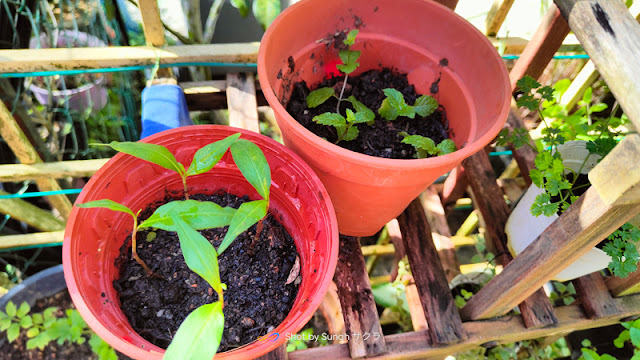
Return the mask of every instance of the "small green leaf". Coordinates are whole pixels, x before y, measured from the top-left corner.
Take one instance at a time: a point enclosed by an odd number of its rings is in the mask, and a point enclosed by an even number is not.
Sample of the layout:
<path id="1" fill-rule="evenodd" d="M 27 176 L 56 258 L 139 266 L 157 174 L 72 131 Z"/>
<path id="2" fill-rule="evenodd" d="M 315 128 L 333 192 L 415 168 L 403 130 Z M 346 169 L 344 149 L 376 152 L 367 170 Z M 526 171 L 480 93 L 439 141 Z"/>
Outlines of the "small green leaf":
<path id="1" fill-rule="evenodd" d="M 336 65 L 336 68 L 346 74 L 351 74 L 360 65 L 357 61 L 361 54 L 361 51 L 353 51 L 344 49 L 339 51 L 339 56 L 343 63 Z"/>
<path id="2" fill-rule="evenodd" d="M 335 95 L 335 90 L 330 87 L 322 87 L 324 88 L 319 88 L 313 91 L 307 96 L 306 100 L 308 108 L 314 108 L 322 104 L 331 97 Z"/>
<path id="3" fill-rule="evenodd" d="M 205 173 L 213 168 L 220 160 L 224 155 L 229 147 L 240 137 L 241 133 L 237 133 L 215 142 L 207 145 L 198 150 L 194 155 L 192 162 L 186 173 L 187 176 Z"/>
<path id="4" fill-rule="evenodd" d="M 608 107 L 608 105 L 604 103 L 600 103 L 594 105 L 589 108 L 589 114 L 600 112 L 606 110 Z"/>
<path id="5" fill-rule="evenodd" d="M 5 331 L 10 327 L 12 323 L 11 318 L 5 317 L 7 318 L 0 319 L 0 331 Z"/>
<path id="6" fill-rule="evenodd" d="M 235 163 L 245 178 L 257 191 L 265 200 L 269 201 L 271 182 L 271 173 L 269 165 L 263 152 L 257 145 L 247 140 L 240 139 L 231 146 L 231 153 Z"/>
<path id="7" fill-rule="evenodd" d="M 583 94 L 581 105 L 585 106 L 591 103 L 593 90 L 591 87 L 588 87 Z"/>
<path id="8" fill-rule="evenodd" d="M 346 45 L 350 45 L 348 46 L 354 45 L 356 36 L 358 35 L 359 31 L 358 29 L 353 29 L 348 33 L 346 39 L 342 42 Z"/>
<path id="9" fill-rule="evenodd" d="M 399 116 L 405 116 L 413 119 L 415 116 L 415 111 L 413 107 L 408 105 L 405 101 L 403 96 L 400 92 L 395 89 L 391 88 L 387 88 L 382 90 L 386 96 L 377 112 L 387 120 L 391 121 L 395 120 Z"/>
<path id="10" fill-rule="evenodd" d="M 27 302 L 22 302 L 18 310 L 17 311 L 17 317 L 19 318 L 21 318 L 30 312 L 30 307 Z"/>
<path id="11" fill-rule="evenodd" d="M 266 30 L 267 28 L 280 13 L 281 9 L 280 4 L 280 0 L 254 0 L 252 9 L 255 17 L 259 24 L 262 26 L 263 30 Z"/>
<path id="12" fill-rule="evenodd" d="M 600 360 L 600 357 L 594 350 L 586 348 L 582 348 L 581 350 L 582 352 L 582 356 L 583 356 L 585 360 Z"/>
<path id="13" fill-rule="evenodd" d="M 38 325 L 43 324 L 43 315 L 40 313 L 36 313 L 32 315 L 32 319 L 34 324 Z"/>
<path id="14" fill-rule="evenodd" d="M 231 0 L 231 3 L 233 7 L 235 7 L 243 18 L 247 16 L 249 12 L 249 8 L 247 3 L 246 0 Z"/>
<path id="15" fill-rule="evenodd" d="M 189 314 L 181 324 L 172 341 L 167 349 L 163 358 L 165 360 L 180 360 L 184 359 L 201 360 L 209 360 L 213 358 L 216 353 L 219 346 L 224 328 L 224 317 L 221 302 L 202 305 Z"/>
<path id="16" fill-rule="evenodd" d="M 183 201 L 172 201 L 161 206 L 146 220 L 139 225 L 139 228 L 146 228 L 150 227 L 157 228 L 168 231 L 176 231 L 171 215 L 173 212 L 177 215 L 191 227 L 197 230 L 227 226 L 231 221 L 236 210 L 230 207 L 222 207 L 214 202 L 191 200 L 185 200 Z"/>
<path id="17" fill-rule="evenodd" d="M 630 332 L 629 330 L 625 330 L 620 333 L 620 334 L 613 342 L 615 347 L 620 348 L 624 347 L 625 340 L 626 341 L 630 340 Z"/>
<path id="18" fill-rule="evenodd" d="M 438 150 L 437 150 L 435 142 L 431 139 L 427 137 L 424 137 L 420 135 L 409 135 L 404 132 L 399 132 L 400 135 L 404 136 L 402 143 L 408 144 L 414 146 L 414 148 L 419 149 L 425 150 L 428 154 L 433 155 L 437 154 Z"/>
<path id="19" fill-rule="evenodd" d="M 413 106 L 414 109 L 417 114 L 423 117 L 428 116 L 435 112 L 439 105 L 437 101 L 432 97 L 428 95 L 423 95 L 417 98 Z"/>
<path id="20" fill-rule="evenodd" d="M 640 329 L 633 327 L 629 329 L 630 334 L 630 338 L 632 343 L 636 348 L 640 348 Z"/>
<path id="21" fill-rule="evenodd" d="M 549 193 L 542 193 L 537 196 L 534 201 L 532 205 L 530 210 L 532 214 L 537 217 L 541 215 L 550 216 L 557 213 L 559 207 L 559 203 L 550 203 L 551 199 Z"/>
<path id="22" fill-rule="evenodd" d="M 8 340 L 10 343 L 17 339 L 19 335 L 20 331 L 20 325 L 16 323 L 14 323 L 8 328 L 7 332 L 7 336 Z"/>
<path id="23" fill-rule="evenodd" d="M 20 326 L 25 329 L 29 328 L 33 326 L 33 321 L 31 317 L 32 316 L 25 316 L 20 319 Z"/>
<path id="24" fill-rule="evenodd" d="M 109 199 L 103 199 L 80 204 L 76 204 L 77 207 L 82 208 L 106 208 L 114 211 L 118 211 L 127 213 L 134 217 L 136 216 L 132 210 L 125 206 Z"/>
<path id="25" fill-rule="evenodd" d="M 341 114 L 327 112 L 320 115 L 315 116 L 312 120 L 315 122 L 323 125 L 334 126 L 334 127 L 346 125 L 346 120 Z"/>
<path id="26" fill-rule="evenodd" d="M 242 204 L 235 214 L 232 220 L 228 230 L 223 240 L 218 249 L 218 254 L 220 254 L 228 248 L 237 236 L 266 216 L 268 208 L 268 200 L 258 200 L 256 201 L 246 202 Z"/>
<path id="27" fill-rule="evenodd" d="M 222 294 L 221 284 L 216 250 L 212 244 L 202 235 L 192 228 L 175 213 L 172 213 L 171 216 L 176 226 L 182 252 L 186 263 L 189 268 L 206 280 L 217 293 Z"/>
<path id="28" fill-rule="evenodd" d="M 6 309 L 6 314 L 10 317 L 15 317 L 17 313 L 17 309 L 15 304 L 11 301 L 9 301 L 6 306 L 5 311 Z"/>
<path id="29" fill-rule="evenodd" d="M 438 153 L 439 156 L 448 154 L 456 151 L 458 149 L 457 148 L 454 141 L 450 139 L 445 139 L 436 146 Z"/>
<path id="30" fill-rule="evenodd" d="M 177 162 L 173 154 L 168 149 L 163 146 L 159 145 L 140 142 L 121 142 L 113 141 L 108 145 L 117 151 L 125 153 L 150 162 L 170 170 L 172 170 L 182 175 L 185 171 L 183 165 Z"/>
<path id="31" fill-rule="evenodd" d="M 26 334 L 28 338 L 32 338 L 40 334 L 40 330 L 36 327 L 33 327 L 29 329 Z"/>
<path id="32" fill-rule="evenodd" d="M 544 178 L 541 171 L 537 169 L 531 169 L 529 175 L 533 184 L 540 188 L 544 187 L 543 186 Z"/>
<path id="33" fill-rule="evenodd" d="M 347 100 L 352 104 L 357 113 L 362 113 L 363 115 L 362 116 L 367 120 L 365 121 L 368 125 L 372 125 L 375 120 L 375 116 L 374 112 L 361 102 L 356 99 L 352 94 Z"/>
<path id="34" fill-rule="evenodd" d="M 351 141 L 357 138 L 359 134 L 359 130 L 356 126 L 352 126 L 347 129 L 347 132 L 342 139 L 342 141 Z"/>
<path id="35" fill-rule="evenodd" d="M 53 315 L 58 309 L 55 307 L 48 307 L 50 308 L 46 308 L 43 312 L 44 319 L 47 320 L 52 318 L 56 319 L 53 316 Z"/>

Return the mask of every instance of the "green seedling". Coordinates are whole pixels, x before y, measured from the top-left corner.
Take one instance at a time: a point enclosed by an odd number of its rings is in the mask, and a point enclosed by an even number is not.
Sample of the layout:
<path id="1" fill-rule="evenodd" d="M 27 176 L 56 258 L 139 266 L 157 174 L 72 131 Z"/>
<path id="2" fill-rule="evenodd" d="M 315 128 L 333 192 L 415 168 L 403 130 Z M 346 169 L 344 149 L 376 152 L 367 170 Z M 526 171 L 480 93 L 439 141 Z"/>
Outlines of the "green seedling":
<path id="1" fill-rule="evenodd" d="M 207 172 L 216 165 L 230 146 L 240 137 L 240 133 L 236 133 L 224 139 L 205 146 L 197 151 L 187 171 L 182 164 L 178 162 L 172 153 L 163 146 L 159 145 L 139 142 L 120 142 L 114 141 L 109 144 L 91 144 L 99 146 L 109 146 L 117 151 L 125 153 L 150 162 L 165 168 L 176 172 L 180 175 L 184 189 L 185 198 L 188 199 L 187 180 L 188 176 L 200 174 Z"/>
<path id="2" fill-rule="evenodd" d="M 439 156 L 451 153 L 457 150 L 455 143 L 451 139 L 446 139 L 437 144 L 430 138 L 419 135 L 410 135 L 405 132 L 398 132 L 399 135 L 403 136 L 402 142 L 414 146 L 417 158 L 426 158 L 430 156 Z"/>
<path id="3" fill-rule="evenodd" d="M 246 179 L 263 199 L 243 203 L 237 210 L 229 207 L 222 207 L 212 202 L 202 202 L 194 200 L 174 201 L 163 205 L 156 209 L 150 217 L 138 225 L 137 217 L 131 209 L 108 199 L 99 200 L 77 205 L 86 208 L 106 208 L 127 213 L 133 217 L 134 227 L 132 234 L 132 253 L 134 258 L 149 274 L 153 274 L 150 269 L 138 256 L 136 250 L 136 232 L 143 228 L 154 228 L 177 232 L 185 262 L 189 268 L 207 281 L 218 296 L 218 302 L 203 305 L 190 313 L 180 326 L 164 357 L 166 359 L 211 359 L 219 347 L 224 327 L 223 309 L 224 305 L 223 291 L 227 287 L 221 282 L 218 266 L 218 255 L 230 246 L 237 236 L 258 222 L 256 240 L 261 233 L 262 221 L 267 214 L 269 205 L 271 180 L 271 172 L 265 156 L 258 146 L 247 140 L 239 139 L 237 135 L 230 145 L 210 144 L 197 151 L 190 169 L 195 166 L 194 174 L 211 170 L 229 148 L 236 165 Z M 230 227 L 217 250 L 197 230 L 227 226 Z M 156 237 L 152 236 L 146 240 L 151 241 Z M 208 152 L 214 152 L 216 156 L 211 156 Z M 220 153 L 221 148 L 225 149 Z"/>
<path id="4" fill-rule="evenodd" d="M 430 115 L 435 112 L 439 105 L 437 101 L 432 97 L 428 95 L 423 95 L 417 98 L 413 106 L 408 105 L 400 92 L 392 88 L 388 88 L 383 90 L 386 97 L 383 101 L 378 111 L 381 116 L 388 121 L 392 121 L 396 119 L 400 116 L 405 116 L 412 119 L 415 118 L 415 114 L 425 117 Z"/>
<path id="5" fill-rule="evenodd" d="M 18 308 L 11 300 L 6 305 L 5 312 L 0 311 L 0 331 L 6 331 L 7 339 L 11 343 L 17 339 L 23 330 L 28 338 L 26 345 L 26 350 L 38 349 L 42 350 L 54 340 L 60 345 L 67 343 L 82 345 L 89 339 L 90 347 L 100 360 L 117 360 L 116 351 L 94 333 L 93 333 L 76 309 L 67 309 L 64 317 L 56 317 L 57 307 L 50 307 L 39 313 L 31 313 L 31 308 L 25 301 Z"/>

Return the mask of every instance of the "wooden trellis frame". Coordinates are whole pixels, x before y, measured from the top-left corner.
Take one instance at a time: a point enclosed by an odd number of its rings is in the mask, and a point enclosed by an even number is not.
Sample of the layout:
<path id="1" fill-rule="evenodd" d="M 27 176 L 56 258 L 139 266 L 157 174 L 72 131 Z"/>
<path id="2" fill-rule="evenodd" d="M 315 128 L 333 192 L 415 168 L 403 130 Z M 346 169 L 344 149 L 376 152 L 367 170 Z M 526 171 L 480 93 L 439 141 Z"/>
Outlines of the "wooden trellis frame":
<path id="1" fill-rule="evenodd" d="M 371 292 L 363 254 L 372 254 L 373 248 L 360 248 L 356 238 L 341 238 L 341 256 L 350 260 L 340 262 L 335 278 L 344 313 L 349 343 L 286 353 L 282 347 L 263 359 L 344 359 L 366 357 L 385 359 L 408 358 L 436 358 L 484 345 L 555 336 L 576 330 L 609 325 L 640 314 L 640 282 L 640 270 L 626 279 L 606 278 L 597 273 L 574 280 L 579 300 L 573 305 L 554 308 L 539 287 L 561 269 L 560 264 L 569 262 L 640 211 L 640 170 L 634 166 L 640 159 L 640 135 L 627 136 L 591 173 L 592 187 L 521 254 L 513 259 L 507 254 L 504 227 L 509 211 L 485 151 L 466 159 L 442 187 L 433 186 L 420 199 L 416 199 L 398 219 L 399 229 L 395 228 L 391 237 L 393 243 L 382 250 L 408 254 L 413 276 L 407 296 L 411 304 L 414 332 L 365 339 L 356 333 L 382 331 L 372 297 L 352 297 L 354 285 L 363 293 Z M 636 128 L 640 127 L 640 72 L 640 26 L 620 1 L 598 0 L 556 0 L 532 40 L 509 39 L 505 41 L 509 54 L 522 53 L 511 73 L 512 84 L 523 75 L 539 77 L 571 29 L 591 58 L 592 67 L 587 68 L 563 101 L 571 105 L 595 76 L 595 68 L 601 74 Z M 154 64 L 157 60 L 166 64 L 186 62 L 255 62 L 258 44 L 198 45 L 156 48 L 163 45 L 163 31 L 154 1 L 142 1 L 145 30 L 151 46 L 114 48 L 21 50 L 0 50 L 0 72 L 24 72 Z M 459 198 L 469 186 L 476 206 L 482 216 L 504 270 L 473 297 L 460 312 L 456 308 L 446 282 L 460 270 L 451 234 L 444 217 L 444 209 Z M 21 161 L 22 165 L 0 165 L 0 181 L 37 180 L 41 189 L 55 189 L 55 178 L 91 175 L 105 160 L 42 163 L 7 109 L 0 102 L 0 133 Z M 184 84 L 187 100 L 192 109 L 209 104 L 228 108 L 234 125 L 257 130 L 257 106 L 265 103 L 253 78 L 228 74 L 226 81 Z M 495 0 L 487 22 L 487 34 L 496 34 L 514 0 Z M 37 243 L 61 241 L 60 222 L 51 220 L 34 238 Z M 513 153 L 526 180 L 535 155 L 527 146 Z M 506 127 L 523 127 L 517 109 L 513 107 Z M 24 236 L 0 237 L 0 248 L 7 241 L 24 245 Z M 70 205 L 59 197 L 53 204 L 63 215 Z M 516 306 L 520 307 L 521 315 L 500 317 Z M 454 9 L 458 0 L 438 0 Z M 23 207 L 19 201 L 13 207 Z"/>

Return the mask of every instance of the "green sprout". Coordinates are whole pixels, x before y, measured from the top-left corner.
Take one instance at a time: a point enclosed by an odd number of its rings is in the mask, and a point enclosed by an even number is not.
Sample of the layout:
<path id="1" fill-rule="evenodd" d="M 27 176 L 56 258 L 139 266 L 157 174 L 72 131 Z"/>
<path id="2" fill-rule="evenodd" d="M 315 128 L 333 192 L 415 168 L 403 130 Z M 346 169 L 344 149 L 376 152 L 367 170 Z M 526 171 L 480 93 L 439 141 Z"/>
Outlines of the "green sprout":
<path id="1" fill-rule="evenodd" d="M 25 331 L 27 337 L 26 350 L 38 349 L 42 350 L 54 340 L 60 345 L 66 342 L 80 345 L 85 343 L 88 336 L 90 347 L 100 360 L 118 360 L 115 350 L 94 333 L 87 325 L 76 309 L 67 309 L 62 317 L 57 317 L 55 313 L 60 311 L 57 307 L 50 307 L 39 313 L 31 313 L 31 308 L 25 301 L 18 307 L 10 300 L 6 305 L 5 312 L 0 311 L 0 331 L 6 331 L 7 339 L 12 344 L 20 335 L 21 331 Z"/>
<path id="2" fill-rule="evenodd" d="M 413 106 L 408 105 L 405 100 L 402 93 L 392 88 L 388 88 L 383 90 L 386 97 L 383 101 L 378 111 L 379 114 L 388 121 L 392 121 L 396 119 L 400 116 L 405 116 L 412 119 L 415 118 L 415 114 L 425 117 L 430 115 L 435 112 L 439 105 L 437 101 L 432 97 L 428 95 L 423 95 L 417 98 Z"/>
<path id="3" fill-rule="evenodd" d="M 401 143 L 412 145 L 416 150 L 416 155 L 419 159 L 431 156 L 439 156 L 451 153 L 458 149 L 453 141 L 454 140 L 446 139 L 436 145 L 434 141 L 430 138 L 419 135 L 410 135 L 405 132 L 399 132 L 398 134 L 404 137 Z"/>

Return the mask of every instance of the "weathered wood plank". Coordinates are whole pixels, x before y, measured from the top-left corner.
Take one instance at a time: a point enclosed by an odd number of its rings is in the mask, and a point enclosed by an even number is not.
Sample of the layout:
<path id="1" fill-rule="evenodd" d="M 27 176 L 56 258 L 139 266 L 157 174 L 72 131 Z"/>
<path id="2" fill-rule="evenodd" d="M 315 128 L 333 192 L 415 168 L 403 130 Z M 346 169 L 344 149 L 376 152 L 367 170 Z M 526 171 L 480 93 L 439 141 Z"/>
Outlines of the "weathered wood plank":
<path id="1" fill-rule="evenodd" d="M 562 97 L 560 103 L 566 106 L 569 111 L 581 100 L 583 95 L 587 88 L 591 86 L 599 77 L 600 75 L 593 62 L 590 59 L 583 67 L 578 74 Z"/>
<path id="2" fill-rule="evenodd" d="M 486 19 L 486 31 L 485 33 L 489 36 L 494 36 L 497 34 L 514 2 L 514 0 L 495 0 L 490 9 Z"/>
<path id="3" fill-rule="evenodd" d="M 593 169 L 588 174 L 589 180 L 603 201 L 608 204 L 628 204 L 640 202 L 640 169 L 637 165 L 640 155 L 640 135 L 636 134 L 632 134 L 627 136 Z"/>
<path id="4" fill-rule="evenodd" d="M 226 109 L 228 105 L 226 93 L 227 84 L 226 80 L 212 80 L 214 81 L 190 82 L 179 83 L 185 94 L 188 108 L 192 111 L 206 111 L 216 109 Z M 266 107 L 268 104 L 261 90 L 258 82 L 255 82 L 256 96 L 256 100 L 259 107 L 258 111 L 260 112 L 260 107 Z"/>
<path id="5" fill-rule="evenodd" d="M 79 160 L 43 163 L 37 163 L 29 165 L 23 164 L 6 164 L 0 165 L 0 182 L 14 182 L 32 179 L 74 177 L 87 177 L 91 176 L 110 159 L 95 159 L 93 160 Z"/>
<path id="6" fill-rule="evenodd" d="M 26 164 L 43 163 L 42 159 L 35 150 L 22 130 L 15 121 L 11 113 L 2 101 L 0 101 L 0 135 L 9 146 L 21 163 Z M 58 210 L 63 218 L 67 219 L 70 214 L 72 205 L 66 196 L 62 195 L 54 195 L 47 198 L 51 205 Z M 41 191 L 53 191 L 60 190 L 59 184 L 51 178 L 36 179 L 36 184 Z"/>
<path id="7" fill-rule="evenodd" d="M 451 239 L 451 232 L 448 225 L 444 209 L 437 191 L 432 186 L 420 195 L 420 200 L 426 214 L 428 223 L 432 225 L 432 237 L 448 282 L 461 272 L 459 269 L 460 265 L 455 252 L 455 245 Z"/>
<path id="8" fill-rule="evenodd" d="M 287 360 L 288 358 L 288 354 L 286 349 L 287 345 L 287 342 L 279 347 L 272 351 L 262 356 L 256 358 L 256 360 Z"/>
<path id="9" fill-rule="evenodd" d="M 253 74 L 249 73 L 229 73 L 226 78 L 227 80 L 227 87 L 226 89 L 229 112 L 229 125 L 253 131 L 259 133 L 260 131 L 259 126 L 256 97 L 255 83 Z"/>
<path id="10" fill-rule="evenodd" d="M 9 214 L 13 218 L 17 220 L 22 221 L 39 230 L 44 231 L 53 231 L 64 230 L 65 226 L 65 222 L 57 218 L 50 212 L 40 208 L 30 203 L 20 199 L 2 199 L 0 202 L 0 214 Z M 9 193 L 0 190 L 0 195 L 5 195 Z"/>
<path id="11" fill-rule="evenodd" d="M 352 358 L 358 358 L 385 353 L 387 350 L 374 301 L 364 260 L 360 248 L 359 238 L 354 237 L 340 236 L 340 246 L 339 259 L 334 278 L 337 286 L 341 305 L 345 320 L 346 333 L 349 337 L 349 351 Z M 372 336 L 365 340 L 363 336 L 366 332 Z M 376 338 L 376 334 L 381 335 Z"/>
<path id="12" fill-rule="evenodd" d="M 411 318 L 412 324 L 414 331 L 419 331 L 428 329 L 428 324 L 422 306 L 420 295 L 416 286 L 415 281 L 411 275 L 407 274 L 404 279 L 408 283 L 405 287 L 405 292 Z"/>
<path id="13" fill-rule="evenodd" d="M 564 306 L 557 308 L 558 323 L 554 327 L 538 328 L 526 328 L 520 316 L 516 315 L 489 320 L 465 322 L 463 326 L 465 333 L 469 335 L 467 340 L 447 347 L 431 345 L 426 341 L 427 331 L 421 331 L 390 335 L 385 336 L 389 352 L 376 358 L 382 360 L 417 358 L 423 358 L 439 356 L 443 357 L 474 348 L 489 342 L 504 343 L 510 343 L 522 340 L 540 338 L 573 331 L 616 324 L 623 318 L 640 314 L 640 294 L 614 299 L 616 305 L 620 310 L 617 314 L 595 319 L 589 319 L 579 305 Z M 291 360 L 313 360 L 318 359 L 349 360 L 349 353 L 347 345 L 333 345 L 293 352 L 288 355 Z"/>
<path id="14" fill-rule="evenodd" d="M 157 59 L 163 64 L 171 64 L 187 62 L 255 63 L 257 59 L 259 43 L 228 43 L 230 44 L 170 46 L 162 49 L 149 46 L 123 46 L 84 48 L 26 49 L 12 50 L 0 50 L 0 72 L 24 72 L 104 68 L 155 64 Z"/>
<path id="15" fill-rule="evenodd" d="M 527 185 L 531 185 L 531 180 L 529 176 L 529 171 L 534 167 L 534 163 L 537 153 L 535 150 L 535 145 L 533 141 L 530 141 L 529 146 L 523 146 L 517 150 L 510 146 L 521 173 Z M 514 100 L 512 99 L 511 108 L 505 126 L 510 132 L 518 128 L 526 128 L 523 120 L 518 114 L 519 110 Z"/>
<path id="16" fill-rule="evenodd" d="M 639 269 L 625 278 L 621 278 L 614 276 L 608 277 L 605 282 L 610 292 L 613 296 L 624 296 L 640 292 L 640 271 Z"/>
<path id="17" fill-rule="evenodd" d="M 451 10 L 455 10 L 456 7 L 459 0 L 435 0 L 435 2 L 437 2 L 445 6 L 450 8 Z"/>
<path id="18" fill-rule="evenodd" d="M 496 182 L 496 178 L 486 153 L 480 152 L 463 161 L 463 165 L 473 192 L 475 203 L 486 223 L 486 232 L 493 241 L 493 245 L 495 249 L 497 263 L 506 266 L 513 260 L 507 248 L 507 238 L 504 230 L 510 211 L 502 196 L 495 196 L 502 193 Z M 540 285 L 529 292 L 532 296 L 523 298 L 521 302 L 514 305 L 519 305 L 524 320 L 527 327 L 543 327 L 557 322 L 552 305 Z"/>
<path id="19" fill-rule="evenodd" d="M 455 343 L 467 339 L 462 327 L 462 323 L 449 288 L 439 257 L 431 236 L 431 230 L 419 199 L 415 199 L 397 219 L 402 233 L 402 238 L 422 304 L 429 326 L 428 332 L 432 344 L 438 344 L 442 345 Z"/>
<path id="20" fill-rule="evenodd" d="M 143 29 L 147 45 L 150 45 L 161 49 L 166 43 L 165 38 L 165 29 L 160 16 L 160 11 L 158 7 L 157 0 L 138 0 L 143 25 Z M 171 68 L 161 68 L 157 70 L 157 78 L 172 78 L 173 74 Z"/>
<path id="21" fill-rule="evenodd" d="M 0 236 L 0 249 L 8 249 L 18 247 L 59 243 L 63 242 L 64 236 L 64 231 L 51 231 L 53 232 L 31 233 L 32 234 Z"/>
<path id="22" fill-rule="evenodd" d="M 583 0 L 555 0 L 556 3 L 575 34 L 582 44 L 626 114 L 636 127 L 640 129 L 640 102 L 636 101 L 640 98 L 640 89 L 637 85 L 640 81 L 640 44 L 638 40 L 640 36 L 640 26 L 621 1 Z"/>
<path id="23" fill-rule="evenodd" d="M 556 6 L 552 5 L 548 10 L 540 25 L 510 72 L 510 77 L 512 89 L 516 91 L 516 82 L 526 74 L 537 79 L 543 72 L 546 67 L 560 47 L 570 30 L 569 25 Z"/>
<path id="24" fill-rule="evenodd" d="M 619 310 L 616 308 L 616 304 L 611 296 L 602 276 L 599 272 L 596 272 L 579 278 L 572 281 L 576 290 L 577 295 L 588 318 L 597 318 L 616 314 Z"/>
<path id="25" fill-rule="evenodd" d="M 494 278 L 482 289 L 470 299 L 461 312 L 465 319 L 477 319 L 498 316 L 509 311 L 552 277 L 585 253 L 640 211 L 640 204 L 628 205 L 608 205 L 598 195 L 596 190 L 591 187 L 521 253 L 508 264 L 501 273 Z"/>
<path id="26" fill-rule="evenodd" d="M 345 324 L 342 312 L 336 284 L 332 281 L 318 309 L 326 320 L 329 334 L 345 335 Z M 334 344 L 341 343 L 340 337 L 336 337 L 333 341 Z"/>

